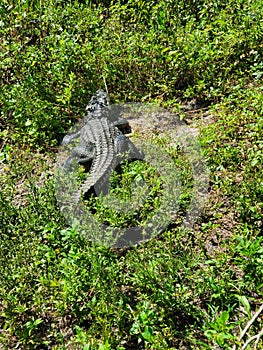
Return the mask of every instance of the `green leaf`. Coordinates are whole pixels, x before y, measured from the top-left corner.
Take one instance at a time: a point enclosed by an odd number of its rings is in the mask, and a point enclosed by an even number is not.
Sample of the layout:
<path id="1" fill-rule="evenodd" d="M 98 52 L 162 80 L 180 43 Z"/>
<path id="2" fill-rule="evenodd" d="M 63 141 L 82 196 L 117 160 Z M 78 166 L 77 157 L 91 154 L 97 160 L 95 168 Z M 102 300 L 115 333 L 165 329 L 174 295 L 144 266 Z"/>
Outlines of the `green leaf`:
<path id="1" fill-rule="evenodd" d="M 27 119 L 25 123 L 25 126 L 29 126 L 32 125 L 32 121 L 29 119 Z"/>
<path id="2" fill-rule="evenodd" d="M 246 312 L 249 317 L 251 316 L 251 310 L 249 302 L 247 298 L 245 297 L 247 296 L 242 295 L 244 296 L 237 295 L 236 296 L 239 301 L 243 306 Z"/>
<path id="3" fill-rule="evenodd" d="M 229 313 L 227 311 L 223 311 L 220 316 L 219 319 L 221 322 L 222 320 L 222 324 L 226 324 L 227 320 L 228 322 L 229 317 Z"/>
<path id="4" fill-rule="evenodd" d="M 144 339 L 149 342 L 151 342 L 154 334 L 153 330 L 151 326 L 146 326 L 145 325 L 144 330 L 141 334 Z"/>

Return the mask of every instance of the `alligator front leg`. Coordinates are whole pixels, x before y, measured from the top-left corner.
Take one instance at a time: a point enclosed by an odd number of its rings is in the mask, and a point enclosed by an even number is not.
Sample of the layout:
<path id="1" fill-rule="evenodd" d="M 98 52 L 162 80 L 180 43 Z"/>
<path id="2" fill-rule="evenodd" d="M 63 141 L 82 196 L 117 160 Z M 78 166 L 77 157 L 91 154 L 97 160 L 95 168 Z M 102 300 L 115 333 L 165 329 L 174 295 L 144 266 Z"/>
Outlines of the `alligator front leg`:
<path id="1" fill-rule="evenodd" d="M 72 168 L 72 163 L 75 159 L 78 163 L 79 164 L 83 165 L 86 167 L 90 167 L 92 162 L 94 158 L 94 149 L 90 147 L 87 148 L 79 146 L 73 149 L 71 154 L 67 159 L 64 164 L 63 167 L 65 170 L 71 170 Z"/>

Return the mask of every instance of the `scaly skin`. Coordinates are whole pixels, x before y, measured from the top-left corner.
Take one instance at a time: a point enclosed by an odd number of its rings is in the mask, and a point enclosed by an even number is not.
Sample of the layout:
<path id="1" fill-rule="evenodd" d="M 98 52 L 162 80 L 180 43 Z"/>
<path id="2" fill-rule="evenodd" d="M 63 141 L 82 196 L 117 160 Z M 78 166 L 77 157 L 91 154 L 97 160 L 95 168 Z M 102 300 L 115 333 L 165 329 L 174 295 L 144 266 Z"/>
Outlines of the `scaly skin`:
<path id="1" fill-rule="evenodd" d="M 80 187 L 72 196 L 72 200 L 75 204 L 79 202 L 82 194 L 84 195 L 94 186 L 100 181 L 102 181 L 107 175 L 114 167 L 116 160 L 114 145 L 114 136 L 112 132 L 113 131 L 107 119 L 103 118 L 104 119 L 97 119 L 87 123 L 82 130 L 81 136 L 83 143 L 90 142 L 94 145 L 94 156 L 89 176 Z"/>
<path id="2" fill-rule="evenodd" d="M 143 159 L 143 153 L 135 147 L 133 143 L 115 126 L 120 122 L 121 126 L 126 123 L 122 118 L 114 122 L 110 121 L 110 115 L 108 97 L 106 93 L 102 91 L 98 91 L 92 98 L 90 104 L 86 107 L 87 114 L 85 118 L 83 127 L 75 134 L 65 137 L 62 143 L 67 144 L 76 138 L 80 137 L 79 145 L 73 149 L 72 153 L 65 163 L 64 167 L 67 168 L 69 167 L 73 158 L 77 158 L 79 164 L 86 164 L 92 160 L 89 176 L 78 189 L 71 195 L 72 203 L 76 204 L 80 202 L 82 195 L 84 196 L 93 186 L 96 190 L 97 194 L 101 193 L 106 194 L 108 191 L 108 185 L 111 172 L 119 162 L 125 159 Z M 99 98 L 96 105 L 96 95 Z"/>

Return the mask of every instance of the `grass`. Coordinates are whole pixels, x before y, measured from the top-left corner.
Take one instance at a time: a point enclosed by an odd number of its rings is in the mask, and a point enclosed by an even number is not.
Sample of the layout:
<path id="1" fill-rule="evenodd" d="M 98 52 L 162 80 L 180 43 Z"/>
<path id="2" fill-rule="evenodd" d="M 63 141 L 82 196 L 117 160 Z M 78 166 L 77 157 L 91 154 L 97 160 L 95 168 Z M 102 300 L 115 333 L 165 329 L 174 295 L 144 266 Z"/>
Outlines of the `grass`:
<path id="1" fill-rule="evenodd" d="M 240 340 L 242 331 L 262 304 L 263 295 L 262 176 L 263 103 L 262 84 L 262 4 L 258 1 L 198 2 L 162 1 L 156 4 L 151 1 L 86 2 L 40 1 L 2 2 L 0 26 L 1 41 L 0 122 L 0 211 L 0 349 L 7 349 L 152 349 L 238 349 L 263 329 L 261 313 Z M 180 225 L 189 206 L 192 179 L 187 162 L 178 149 L 171 147 L 169 137 L 158 130 L 152 141 L 160 145 L 180 170 L 184 188 L 177 217 L 165 231 L 145 244 L 121 250 L 107 248 L 90 242 L 85 235 L 79 234 L 77 223 L 69 225 L 59 209 L 54 190 L 54 164 L 59 142 L 69 126 L 80 118 L 91 94 L 106 83 L 113 101 L 151 101 L 175 109 L 188 123 L 199 128 L 199 141 L 210 172 L 208 201 L 193 228 L 183 229 Z M 131 196 L 121 189 L 144 176 L 150 187 L 150 200 L 136 217 L 121 217 L 105 209 L 95 197 L 90 204 L 97 214 L 113 225 L 129 225 L 148 216 L 153 207 L 157 208 L 163 184 L 155 168 L 140 162 L 126 165 L 112 178 L 115 194 Z M 198 110 L 188 112 L 184 106 L 195 101 Z M 252 349 L 256 341 L 251 341 L 245 349 Z M 263 346 L 262 336 L 257 345 L 258 350 Z M 201 110 L 206 106 L 206 117 Z"/>

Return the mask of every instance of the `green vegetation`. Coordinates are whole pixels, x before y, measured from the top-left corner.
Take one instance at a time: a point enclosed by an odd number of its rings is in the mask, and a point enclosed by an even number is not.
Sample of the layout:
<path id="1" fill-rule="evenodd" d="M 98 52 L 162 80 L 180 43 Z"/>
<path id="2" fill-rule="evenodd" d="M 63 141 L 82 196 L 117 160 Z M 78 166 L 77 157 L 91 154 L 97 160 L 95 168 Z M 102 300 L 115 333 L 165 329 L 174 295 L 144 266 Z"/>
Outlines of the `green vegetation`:
<path id="1" fill-rule="evenodd" d="M 260 0 L 198 1 L 114 1 L 84 1 L 26 0 L 12 1 L 2 0 L 0 7 L 0 182 L 2 190 L 0 194 L 0 348 L 7 349 L 138 349 L 238 349 L 263 329 L 262 312 L 240 340 L 240 333 L 263 303 L 263 229 L 262 218 L 263 186 L 263 96 L 262 89 L 263 63 L 262 25 L 263 4 Z M 91 95 L 106 84 L 113 101 L 154 102 L 178 111 L 181 117 L 200 129 L 200 141 L 210 172 L 209 197 L 201 216 L 191 231 L 180 228 L 180 217 L 160 236 L 143 245 L 120 251 L 97 246 L 78 233 L 77 223 L 69 227 L 57 206 L 53 185 L 54 161 L 59 144 L 68 127 L 82 117 L 85 106 Z M 152 196 L 141 214 L 145 216 L 152 206 L 158 206 L 158 195 L 162 189 L 162 184 L 155 171 L 140 164 L 130 164 L 122 168 L 122 177 L 116 173 L 112 179 L 115 191 L 143 173 L 151 176 Z M 182 160 L 163 138 L 160 143 L 179 164 Z M 122 224 L 124 219 L 107 212 L 107 221 L 113 224 Z M 187 111 L 182 107 L 195 98 L 199 111 Z M 182 197 L 182 217 L 187 206 L 187 192 Z M 203 121 L 202 106 L 210 118 L 210 124 Z M 254 339 L 245 349 L 252 349 L 256 343 Z M 257 344 L 258 349 L 263 347 L 262 335 Z M 182 172 L 191 178 L 182 164 Z"/>
<path id="2" fill-rule="evenodd" d="M 121 213 L 117 210 L 113 210 L 109 205 L 103 205 L 103 198 L 106 197 L 99 198 L 92 195 L 87 204 L 89 209 L 94 212 L 95 217 L 106 224 L 121 227 L 126 226 L 136 226 L 147 219 L 153 210 L 153 208 L 157 209 L 160 203 L 162 189 L 161 186 L 161 179 L 155 169 L 140 161 L 136 161 L 130 164 L 126 162 L 114 172 L 111 178 L 111 183 L 112 189 L 110 192 L 110 198 L 116 198 L 124 202 L 130 203 L 132 196 L 142 196 L 140 182 L 144 180 L 149 188 L 146 199 L 142 205 L 131 210 L 125 211 Z M 132 190 L 135 188 L 139 187 L 139 193 Z"/>

